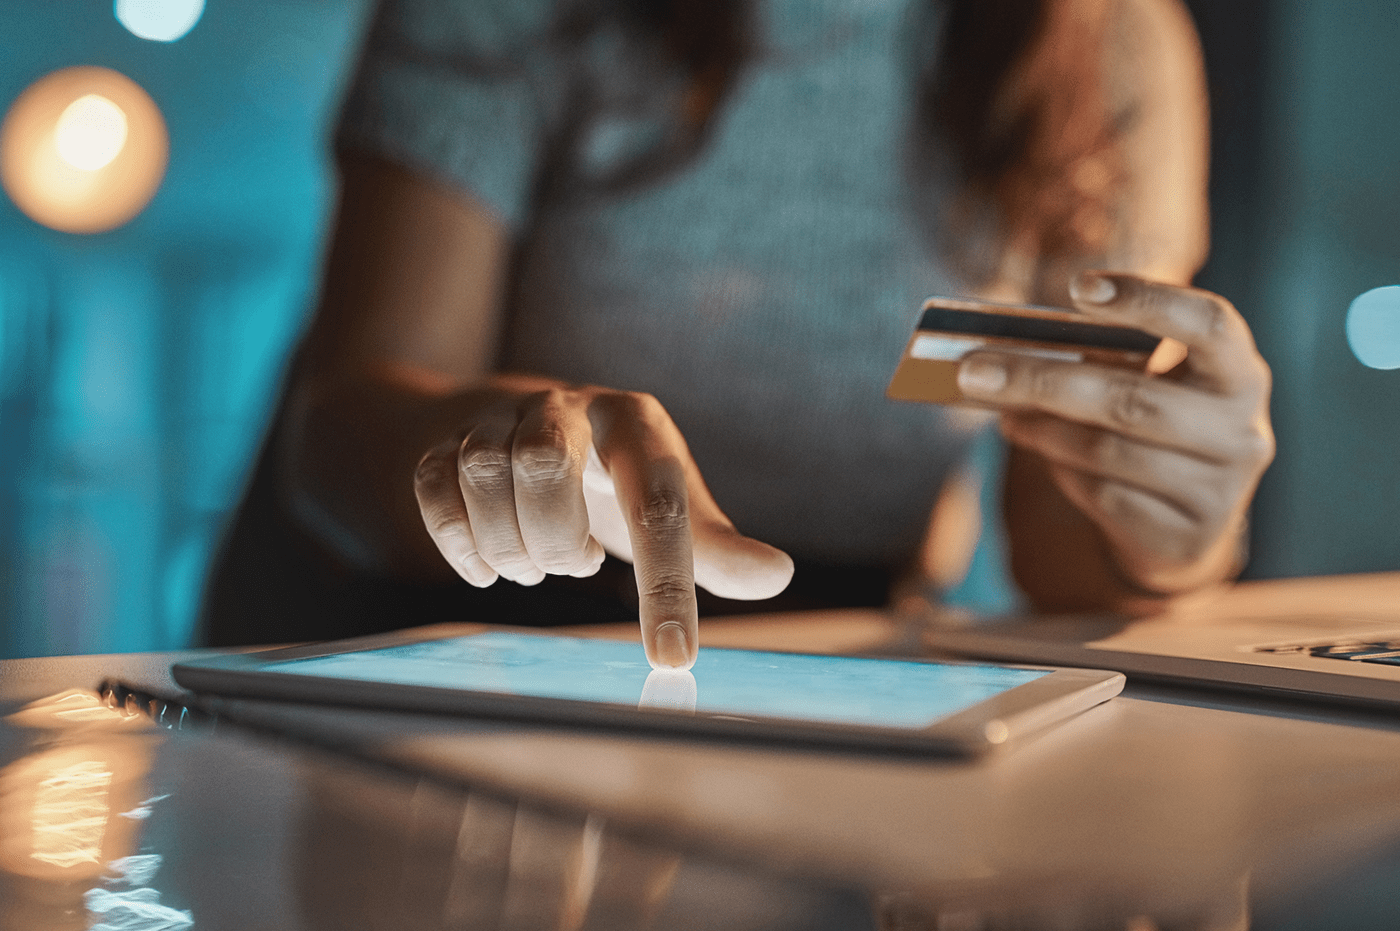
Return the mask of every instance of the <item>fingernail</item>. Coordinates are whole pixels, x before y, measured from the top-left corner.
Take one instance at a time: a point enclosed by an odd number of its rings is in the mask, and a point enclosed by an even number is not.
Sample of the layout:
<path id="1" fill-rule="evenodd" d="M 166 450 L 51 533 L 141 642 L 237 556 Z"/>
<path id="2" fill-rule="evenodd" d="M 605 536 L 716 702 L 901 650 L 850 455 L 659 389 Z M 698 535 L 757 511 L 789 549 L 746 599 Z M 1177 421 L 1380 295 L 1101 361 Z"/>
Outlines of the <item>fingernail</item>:
<path id="1" fill-rule="evenodd" d="M 1075 300 L 1089 303 L 1104 304 L 1114 299 L 1117 293 L 1117 288 L 1111 280 L 1095 274 L 1086 272 L 1081 274 L 1071 282 L 1071 294 Z"/>
<path id="2" fill-rule="evenodd" d="M 685 669 L 690 667 L 693 663 L 685 630 L 682 625 L 675 623 L 665 623 L 657 629 L 654 640 L 656 661 L 660 668 L 670 668 Z"/>
<path id="3" fill-rule="evenodd" d="M 1004 366 L 998 363 L 986 360 L 973 359 L 964 361 L 959 368 L 957 377 L 958 387 L 967 393 L 978 394 L 994 394 L 1005 388 L 1008 380 L 1007 372 Z"/>

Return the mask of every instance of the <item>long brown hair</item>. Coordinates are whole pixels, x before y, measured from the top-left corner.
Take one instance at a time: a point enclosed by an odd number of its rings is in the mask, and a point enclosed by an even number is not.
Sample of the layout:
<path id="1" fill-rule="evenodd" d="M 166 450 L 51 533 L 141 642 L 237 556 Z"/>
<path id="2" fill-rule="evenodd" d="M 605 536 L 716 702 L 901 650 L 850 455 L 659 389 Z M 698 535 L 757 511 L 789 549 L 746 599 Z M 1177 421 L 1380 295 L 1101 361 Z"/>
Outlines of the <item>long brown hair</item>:
<path id="1" fill-rule="evenodd" d="M 1104 79 L 1106 31 L 1110 0 L 953 0 L 948 11 L 936 71 L 921 83 L 920 113 L 923 126 L 940 132 L 957 168 L 963 189 L 946 216 L 943 239 L 957 252 L 957 238 L 975 224 L 984 204 L 994 208 L 1001 249 L 1032 256 L 1060 257 L 1103 252 L 1113 231 L 1112 200 L 1123 175 L 1116 143 L 1120 130 L 1109 107 Z M 961 255 L 966 265 L 981 266 L 975 255 Z M 983 277 L 995 271 L 985 266 Z"/>
<path id="2" fill-rule="evenodd" d="M 924 0 L 942 6 L 940 49 L 932 67 L 918 77 L 917 125 L 913 127 L 915 177 L 934 160 L 918 150 L 936 144 L 952 160 L 960 194 L 927 218 L 946 251 L 976 280 L 994 276 L 1007 252 L 1050 257 L 1100 252 L 1112 233 L 1111 203 L 1121 175 L 1115 143 L 1118 133 L 1104 87 L 1104 49 L 1110 0 Z M 753 32 L 752 0 L 578 0 L 557 23 L 556 36 L 572 43 L 608 22 L 655 42 L 680 70 L 686 83 L 666 143 L 622 163 L 593 187 L 617 190 L 657 178 L 687 160 L 704 142 L 724 101 L 761 44 Z"/>

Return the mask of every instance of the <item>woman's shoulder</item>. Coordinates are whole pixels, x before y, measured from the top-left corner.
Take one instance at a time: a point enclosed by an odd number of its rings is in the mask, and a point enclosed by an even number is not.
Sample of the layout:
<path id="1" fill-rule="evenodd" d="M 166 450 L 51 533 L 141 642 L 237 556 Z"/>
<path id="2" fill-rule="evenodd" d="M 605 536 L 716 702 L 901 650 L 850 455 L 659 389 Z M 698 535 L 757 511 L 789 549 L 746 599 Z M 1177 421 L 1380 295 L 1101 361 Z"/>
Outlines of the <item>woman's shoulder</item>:
<path id="1" fill-rule="evenodd" d="M 526 215 L 544 125 L 559 105 L 562 69 L 548 56 L 548 37 L 566 0 L 381 0 L 343 104 L 336 133 L 337 149 L 378 157 L 470 193 L 513 227 Z"/>

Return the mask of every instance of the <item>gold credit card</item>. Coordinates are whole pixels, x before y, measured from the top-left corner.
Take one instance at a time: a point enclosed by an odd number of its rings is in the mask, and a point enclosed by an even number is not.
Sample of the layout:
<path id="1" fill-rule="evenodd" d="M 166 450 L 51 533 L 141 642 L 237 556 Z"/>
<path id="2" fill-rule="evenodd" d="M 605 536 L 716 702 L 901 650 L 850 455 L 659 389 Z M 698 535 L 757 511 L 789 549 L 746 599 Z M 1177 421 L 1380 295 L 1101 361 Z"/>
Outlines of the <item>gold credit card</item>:
<path id="1" fill-rule="evenodd" d="M 891 399 L 952 404 L 965 400 L 956 384 L 960 359 L 975 351 L 1003 352 L 1071 362 L 1083 362 L 1148 371 L 1165 371 L 1184 356 L 1184 347 L 1172 340 L 1166 340 L 1136 328 L 1090 319 L 1077 312 L 1044 307 L 936 297 L 925 300 L 919 324 L 910 339 L 885 394 Z"/>

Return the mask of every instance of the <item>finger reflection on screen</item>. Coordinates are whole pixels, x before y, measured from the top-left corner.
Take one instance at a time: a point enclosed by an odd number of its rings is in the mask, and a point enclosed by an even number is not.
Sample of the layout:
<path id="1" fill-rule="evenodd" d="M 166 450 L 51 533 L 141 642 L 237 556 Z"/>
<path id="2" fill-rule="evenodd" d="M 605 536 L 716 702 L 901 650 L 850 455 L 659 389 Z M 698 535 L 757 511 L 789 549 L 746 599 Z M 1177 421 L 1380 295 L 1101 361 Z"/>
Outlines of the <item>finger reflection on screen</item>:
<path id="1" fill-rule="evenodd" d="M 638 704 L 638 708 L 652 708 L 693 713 L 696 708 L 698 694 L 696 678 L 689 670 L 675 669 L 653 669 L 647 677 Z"/>

